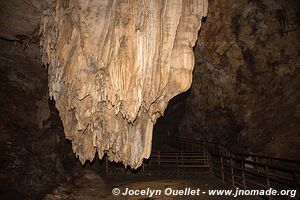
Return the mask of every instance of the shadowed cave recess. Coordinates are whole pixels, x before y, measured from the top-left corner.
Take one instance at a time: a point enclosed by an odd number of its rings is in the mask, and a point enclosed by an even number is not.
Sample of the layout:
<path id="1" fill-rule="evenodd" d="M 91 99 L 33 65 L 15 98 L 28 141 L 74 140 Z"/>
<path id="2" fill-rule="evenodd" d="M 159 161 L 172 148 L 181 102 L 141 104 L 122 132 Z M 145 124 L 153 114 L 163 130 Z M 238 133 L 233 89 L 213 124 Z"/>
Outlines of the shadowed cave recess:
<path id="1" fill-rule="evenodd" d="M 230 189 L 236 187 L 252 189 L 265 189 L 257 185 L 282 189 L 298 189 L 300 180 L 299 168 L 300 116 L 300 4 L 298 0 L 232 0 L 228 1 L 214 0 L 134 1 L 32 0 L 0 0 L 0 191 L 0 199 L 40 199 L 49 200 L 72 199 L 232 199 L 225 196 L 212 197 L 208 196 L 116 196 L 111 193 L 112 188 L 151 189 L 175 188 Z M 204 157 L 204 163 L 199 163 L 191 157 L 198 154 Z M 236 199 L 264 199 L 268 196 L 241 197 Z"/>

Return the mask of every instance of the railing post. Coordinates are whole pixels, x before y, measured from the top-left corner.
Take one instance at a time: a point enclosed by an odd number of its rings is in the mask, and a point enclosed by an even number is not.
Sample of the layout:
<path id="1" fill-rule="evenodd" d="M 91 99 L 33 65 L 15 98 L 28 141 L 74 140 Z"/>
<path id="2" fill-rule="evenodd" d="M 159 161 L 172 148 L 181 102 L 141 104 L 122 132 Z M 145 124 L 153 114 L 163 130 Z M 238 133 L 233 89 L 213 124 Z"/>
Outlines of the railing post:
<path id="1" fill-rule="evenodd" d="M 298 192 L 299 190 L 299 186 L 297 177 L 297 173 L 295 172 L 293 172 L 293 181 L 295 185 L 295 190 L 296 188 L 297 194 L 296 199 L 299 199 L 299 195 L 300 196 Z"/>
<path id="2" fill-rule="evenodd" d="M 207 153 L 208 165 L 209 165 L 210 175 L 213 175 L 213 166 L 212 159 L 210 154 L 206 149 Z"/>
<path id="3" fill-rule="evenodd" d="M 181 165 L 183 165 L 183 160 L 182 162 L 183 158 L 183 152 L 181 150 Z"/>
<path id="4" fill-rule="evenodd" d="M 269 173 L 269 169 L 267 165 L 266 164 L 264 171 L 265 171 L 266 181 L 267 190 L 270 189 L 270 184 Z M 269 198 L 267 199 L 271 200 L 272 199 L 271 195 L 267 197 Z"/>
<path id="5" fill-rule="evenodd" d="M 178 161 L 179 163 L 178 158 L 178 153 L 176 153 L 176 158 L 177 172 L 177 176 L 179 176 L 179 164 Z"/>
<path id="6" fill-rule="evenodd" d="M 225 181 L 224 172 L 223 157 L 221 154 L 220 161 L 221 167 L 221 171 L 222 183 L 224 184 Z"/>
<path id="7" fill-rule="evenodd" d="M 214 169 L 213 166 L 212 157 L 213 156 L 209 155 L 209 159 L 210 171 L 211 175 L 215 174 L 214 173 Z"/>
<path id="8" fill-rule="evenodd" d="M 160 165 L 160 152 L 158 150 L 158 165 Z"/>
<path id="9" fill-rule="evenodd" d="M 246 189 L 246 185 L 245 174 L 245 157 L 243 153 L 242 160 L 242 164 L 241 162 L 242 168 L 242 175 L 243 189 Z"/>
<path id="10" fill-rule="evenodd" d="M 255 156 L 256 170 L 258 174 L 259 172 L 259 165 L 257 164 L 259 164 L 258 160 L 258 156 Z"/>
<path id="11" fill-rule="evenodd" d="M 230 153 L 230 164 L 231 172 L 232 186 L 234 187 L 235 186 L 234 175 L 233 162 L 232 156 Z"/>

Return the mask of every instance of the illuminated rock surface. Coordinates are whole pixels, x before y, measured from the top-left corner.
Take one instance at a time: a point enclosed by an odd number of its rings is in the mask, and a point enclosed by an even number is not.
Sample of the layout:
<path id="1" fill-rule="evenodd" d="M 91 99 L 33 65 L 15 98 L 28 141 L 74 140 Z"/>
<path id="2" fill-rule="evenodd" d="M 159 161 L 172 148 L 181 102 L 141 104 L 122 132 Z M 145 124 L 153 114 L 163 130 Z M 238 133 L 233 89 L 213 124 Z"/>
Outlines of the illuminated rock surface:
<path id="1" fill-rule="evenodd" d="M 54 98 L 62 120 L 66 137 L 72 142 L 73 150 L 83 164 L 87 160 L 92 161 L 97 151 L 100 158 L 107 152 L 111 161 L 122 162 L 135 168 L 139 167 L 144 159 L 149 157 L 151 150 L 153 126 L 157 118 L 163 114 L 169 100 L 176 95 L 185 91 L 190 87 L 192 80 L 192 72 L 194 65 L 193 47 L 197 39 L 202 17 L 207 14 L 207 0 L 181 1 L 106 1 L 102 0 L 90 1 L 78 0 L 65 3 L 49 1 L 41 23 L 41 29 L 43 52 L 43 62 L 48 65 L 50 97 Z"/>

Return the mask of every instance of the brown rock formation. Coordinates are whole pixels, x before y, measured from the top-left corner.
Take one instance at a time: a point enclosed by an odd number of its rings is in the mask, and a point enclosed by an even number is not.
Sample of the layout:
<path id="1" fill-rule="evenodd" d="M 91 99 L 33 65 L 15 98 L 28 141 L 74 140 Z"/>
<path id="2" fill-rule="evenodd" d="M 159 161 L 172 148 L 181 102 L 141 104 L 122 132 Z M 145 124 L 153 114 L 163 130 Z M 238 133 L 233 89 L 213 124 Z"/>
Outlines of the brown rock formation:
<path id="1" fill-rule="evenodd" d="M 43 194 L 58 184 L 65 181 L 69 178 L 76 163 L 76 159 L 72 152 L 71 145 L 65 139 L 61 123 L 57 113 L 51 104 L 51 111 L 48 104 L 47 79 L 47 74 L 40 59 L 39 50 L 39 45 L 14 42 L 0 39 L 0 135 L 0 199 L 40 199 Z"/>
<path id="2" fill-rule="evenodd" d="M 140 166 L 144 158 L 148 158 L 151 152 L 152 134 L 153 126 L 159 116 L 163 114 L 169 100 L 176 95 L 188 89 L 191 85 L 194 62 L 194 56 L 192 48 L 196 41 L 202 18 L 207 13 L 207 0 L 193 0 L 185 1 L 181 0 L 167 1 L 107 1 L 103 0 L 89 1 L 80 0 L 76 1 L 48 1 L 47 10 L 45 10 L 41 28 L 42 33 L 43 61 L 48 66 L 50 96 L 54 98 L 64 126 L 66 137 L 72 141 L 73 149 L 82 163 L 88 160 L 92 160 L 97 150 L 100 158 L 107 152 L 111 161 L 122 162 L 136 168 Z"/>
<path id="3" fill-rule="evenodd" d="M 219 0 L 210 0 L 206 23 L 202 25 L 195 53 L 197 62 L 195 67 L 193 83 L 190 95 L 187 99 L 186 104 L 187 111 L 179 130 L 186 136 L 203 137 L 217 139 L 236 149 L 255 153 L 259 153 L 271 156 L 295 159 L 299 159 L 300 123 L 300 92 L 299 88 L 300 72 L 300 48 L 299 37 L 300 33 L 299 22 L 299 1 L 293 0 L 289 1 L 259 0 L 248 1 L 232 0 L 225 4 Z"/>
<path id="4" fill-rule="evenodd" d="M 48 102 L 47 73 L 44 68 L 41 59 L 38 34 L 41 12 L 41 5 L 44 1 L 36 0 L 9 0 L 11 1 L 0 0 L 0 110 L 0 199 L 21 199 L 28 200 L 41 199 L 45 193 L 57 185 L 67 180 L 72 176 L 72 172 L 76 165 L 76 160 L 73 155 L 70 143 L 65 140 L 61 122 L 54 106 Z"/>

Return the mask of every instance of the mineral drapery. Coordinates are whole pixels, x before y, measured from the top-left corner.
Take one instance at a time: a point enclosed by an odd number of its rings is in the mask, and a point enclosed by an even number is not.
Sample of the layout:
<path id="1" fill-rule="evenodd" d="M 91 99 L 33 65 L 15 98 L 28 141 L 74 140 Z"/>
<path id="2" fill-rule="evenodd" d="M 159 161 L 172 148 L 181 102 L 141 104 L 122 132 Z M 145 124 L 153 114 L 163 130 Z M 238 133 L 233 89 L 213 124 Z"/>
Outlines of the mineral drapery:
<path id="1" fill-rule="evenodd" d="M 97 151 L 100 158 L 107 152 L 110 161 L 122 162 L 137 169 L 142 163 L 144 158 L 148 158 L 151 152 L 152 130 L 157 118 L 163 114 L 169 100 L 176 95 L 185 91 L 190 87 L 192 80 L 192 73 L 194 65 L 194 57 L 193 50 L 201 23 L 201 18 L 207 14 L 207 0 L 149 0 L 143 1 L 125 0 L 95 0 L 91 1 L 81 0 L 57 1 L 49 0 L 43 14 L 41 25 L 41 45 L 43 49 L 43 61 L 48 67 L 49 91 L 50 95 L 56 102 L 64 127 L 66 138 L 70 140 L 74 151 L 82 163 L 88 160 L 92 161 Z"/>

